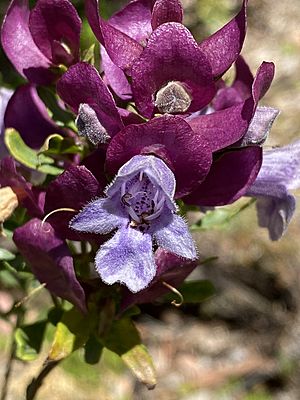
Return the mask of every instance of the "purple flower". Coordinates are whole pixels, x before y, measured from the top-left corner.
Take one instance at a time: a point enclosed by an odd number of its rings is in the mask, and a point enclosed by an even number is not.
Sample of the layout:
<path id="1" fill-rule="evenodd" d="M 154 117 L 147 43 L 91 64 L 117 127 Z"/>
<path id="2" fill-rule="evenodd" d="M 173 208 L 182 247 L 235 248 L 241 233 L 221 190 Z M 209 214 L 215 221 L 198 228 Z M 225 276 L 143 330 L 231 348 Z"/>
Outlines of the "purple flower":
<path id="1" fill-rule="evenodd" d="M 47 108 L 40 98 L 35 85 L 28 83 L 17 88 L 7 105 L 4 120 L 5 124 L 5 128 L 13 128 L 17 130 L 26 144 L 33 148 L 39 149 L 50 134 L 56 133 L 65 135 L 65 133 L 50 117 Z"/>
<path id="2" fill-rule="evenodd" d="M 196 259 L 197 255 L 194 243 L 183 219 L 176 214 L 176 206 L 173 200 L 175 189 L 175 178 L 173 174 L 163 161 L 153 156 L 136 156 L 121 167 L 113 183 L 106 188 L 105 193 L 107 197 L 97 199 L 88 204 L 79 214 L 72 219 L 70 225 L 74 230 L 102 234 L 107 234 L 117 229 L 112 238 L 100 247 L 95 260 L 96 268 L 103 281 L 108 284 L 119 282 L 124 284 L 133 292 L 137 292 L 147 287 L 154 277 L 156 272 L 156 266 L 151 243 L 154 239 L 158 246 L 186 259 Z"/>
<path id="3" fill-rule="evenodd" d="M 47 84 L 52 82 L 56 79 L 56 75 L 52 70 L 53 67 L 63 63 L 68 66 L 78 61 L 79 53 L 81 22 L 76 10 L 69 0 L 38 0 L 34 8 L 30 12 L 28 0 L 12 0 L 7 12 L 2 26 L 1 35 L 1 40 L 2 46 L 6 54 L 18 72 L 31 82 L 38 84 Z"/>
<path id="4" fill-rule="evenodd" d="M 147 117 L 152 117 L 156 109 L 161 113 L 180 113 L 197 111 L 208 104 L 214 96 L 216 90 L 213 78 L 211 65 L 205 56 L 189 31 L 181 23 L 170 22 L 159 26 L 151 35 L 146 47 L 140 57 L 133 63 L 131 72 L 133 96 L 138 109 L 141 114 Z"/>
<path id="5" fill-rule="evenodd" d="M 258 103 L 270 86 L 274 75 L 274 63 L 263 62 L 259 68 L 254 79 L 245 63 L 241 64 L 240 58 L 237 77 L 234 86 L 235 95 L 231 90 L 226 92 L 227 88 L 219 95 L 224 98 L 219 104 L 220 109 L 205 115 L 190 116 L 187 120 L 196 135 L 200 134 L 208 140 L 214 156 L 212 166 L 206 178 L 194 191 L 183 199 L 189 204 L 203 206 L 219 206 L 232 203 L 245 194 L 256 178 L 262 164 L 262 150 L 260 146 L 278 112 L 273 109 L 261 109 L 256 113 Z M 259 130 L 259 134 L 255 133 L 254 128 Z M 220 107 L 221 102 L 224 108 Z"/>
<path id="6" fill-rule="evenodd" d="M 176 193 L 175 197 L 179 198 L 190 193 L 198 185 L 205 179 L 211 166 L 212 158 L 212 153 L 206 137 L 206 132 L 199 132 L 196 136 L 186 120 L 178 116 L 165 115 L 150 120 L 146 123 L 135 125 L 130 125 L 126 127 L 115 136 L 110 142 L 107 150 L 106 167 L 110 174 L 116 174 L 119 168 L 132 157 L 139 154 L 148 155 L 155 155 L 163 160 L 174 173 L 176 180 Z"/>
<path id="7" fill-rule="evenodd" d="M 89 64 L 81 62 L 72 66 L 61 78 L 57 84 L 57 91 L 63 101 L 71 107 L 72 111 L 78 114 L 77 123 L 80 134 L 85 135 L 94 143 L 103 142 L 117 133 L 124 127 L 121 117 L 119 113 L 112 95 L 95 68 Z"/>
<path id="8" fill-rule="evenodd" d="M 72 257 L 67 245 L 57 234 L 48 222 L 44 223 L 36 218 L 29 221 L 24 225 L 18 228 L 14 232 L 13 239 L 23 257 L 29 264 L 34 274 L 41 283 L 46 283 L 46 286 L 49 291 L 69 301 L 78 307 L 81 311 L 86 312 L 85 298 L 85 294 L 83 289 L 76 277 L 74 270 Z"/>
<path id="9" fill-rule="evenodd" d="M 183 13 L 181 3 L 177 0 L 137 0 L 133 1 L 105 22 L 98 12 L 98 0 L 86 0 L 86 14 L 93 31 L 103 46 L 102 53 L 102 65 L 108 82 L 119 97 L 123 99 L 129 99 L 133 91 L 135 101 L 141 113 L 149 118 L 153 114 L 155 105 L 159 111 L 166 112 L 166 106 L 161 107 L 161 98 L 166 89 L 169 94 L 171 84 L 171 92 L 181 92 L 186 100 L 184 105 L 168 108 L 168 112 L 183 112 L 198 109 L 210 101 L 214 93 L 213 77 L 218 78 L 227 70 L 236 59 L 242 48 L 246 30 L 246 11 L 247 1 L 244 0 L 240 12 L 221 29 L 198 45 L 188 30 L 181 24 Z M 130 87 L 125 74 L 132 76 L 132 88 Z M 166 64 L 166 68 L 160 69 L 162 63 Z M 159 92 L 159 96 L 155 99 L 155 92 Z"/>
<path id="10" fill-rule="evenodd" d="M 285 232 L 292 217 L 295 210 L 296 201 L 294 196 L 288 191 L 300 188 L 300 141 L 297 141 L 292 144 L 279 148 L 264 151 L 262 167 L 257 178 L 246 194 L 257 198 L 257 212 L 259 225 L 268 229 L 271 241 L 280 239 Z"/>

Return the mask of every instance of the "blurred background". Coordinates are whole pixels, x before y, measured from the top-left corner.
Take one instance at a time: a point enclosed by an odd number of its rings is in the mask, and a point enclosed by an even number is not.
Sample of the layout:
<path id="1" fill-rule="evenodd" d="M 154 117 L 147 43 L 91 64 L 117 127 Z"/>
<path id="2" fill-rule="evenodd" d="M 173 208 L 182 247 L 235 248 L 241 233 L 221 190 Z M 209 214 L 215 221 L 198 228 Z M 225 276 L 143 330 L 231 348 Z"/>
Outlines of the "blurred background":
<path id="1" fill-rule="evenodd" d="M 158 384 L 154 392 L 149 392 L 142 385 L 138 384 L 118 359 L 107 351 L 100 364 L 95 366 L 86 365 L 80 352 L 66 360 L 48 376 L 38 396 L 38 400 L 58 399 L 71 400 L 128 400 L 132 399 L 145 400 L 151 399 L 176 400 L 299 400 L 300 393 L 300 210 L 296 213 L 285 236 L 278 242 L 270 242 L 267 231 L 257 228 L 255 206 L 251 206 L 244 211 L 227 226 L 217 230 L 204 231 L 195 235 L 201 258 L 218 257 L 214 261 L 199 267 L 193 274 L 192 279 L 210 279 L 216 288 L 216 295 L 197 306 L 183 305 L 180 309 L 163 303 L 142 307 L 142 316 L 136 317 L 136 322 L 156 364 L 158 375 Z M 300 82 L 299 78 L 300 62 L 300 0 L 279 1 L 267 0 L 251 0 L 249 6 L 248 31 L 242 53 L 254 72 L 262 61 L 273 61 L 276 66 L 275 82 L 261 103 L 280 109 L 281 113 L 274 125 L 266 146 L 284 145 L 300 137 Z M 198 41 L 215 31 L 231 18 L 240 6 L 241 0 L 182 0 L 185 11 L 185 23 L 191 30 Z M 39 370 L 46 355 L 46 347 L 39 359 L 31 363 L 15 362 L 7 400 L 22 400 L 26 385 Z M 4 377 L 10 339 L 10 325 L 0 320 L 0 383 Z M 0 86 L 14 87 L 23 81 L 14 71 L 1 50 L 0 59 Z M 12 302 L 7 284 L 0 283 L 0 312 Z M 104 15 L 108 17 L 126 1 L 107 0 L 102 5 Z M 29 303 L 35 314 L 47 295 L 42 292 Z M 83 42 L 86 48 L 93 37 L 85 21 Z M 9 1 L 0 0 L 0 20 L 4 15 Z M 83 1 L 73 1 L 83 18 Z M 191 221 L 198 216 L 190 214 Z"/>

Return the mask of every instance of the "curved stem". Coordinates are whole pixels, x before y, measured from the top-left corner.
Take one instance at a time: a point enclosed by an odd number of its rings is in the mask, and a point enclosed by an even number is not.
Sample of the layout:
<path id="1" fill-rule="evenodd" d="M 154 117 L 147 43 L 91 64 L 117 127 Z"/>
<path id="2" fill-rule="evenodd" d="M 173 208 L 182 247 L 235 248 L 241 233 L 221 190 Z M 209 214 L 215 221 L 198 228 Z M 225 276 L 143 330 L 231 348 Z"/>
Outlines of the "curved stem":
<path id="1" fill-rule="evenodd" d="M 40 387 L 41 387 L 46 376 L 58 365 L 59 361 L 52 361 L 46 360 L 38 376 L 32 380 L 30 384 L 27 386 L 26 393 L 26 400 L 33 400 L 35 397 Z"/>

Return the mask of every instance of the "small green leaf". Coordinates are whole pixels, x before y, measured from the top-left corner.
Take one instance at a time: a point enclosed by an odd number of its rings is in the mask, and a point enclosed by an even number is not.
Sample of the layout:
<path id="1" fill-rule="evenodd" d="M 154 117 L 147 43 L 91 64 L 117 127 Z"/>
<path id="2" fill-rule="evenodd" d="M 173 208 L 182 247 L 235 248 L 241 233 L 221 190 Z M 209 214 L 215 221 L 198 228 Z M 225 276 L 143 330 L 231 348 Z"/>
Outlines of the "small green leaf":
<path id="1" fill-rule="evenodd" d="M 207 211 L 203 217 L 198 221 L 194 224 L 190 226 L 190 231 L 204 231 L 214 229 L 223 229 L 227 227 L 231 220 L 241 212 L 246 209 L 254 203 L 256 199 L 252 199 L 249 201 L 241 205 L 218 208 L 211 210 Z"/>
<path id="2" fill-rule="evenodd" d="M 84 315 L 74 307 L 64 313 L 62 319 L 57 324 L 53 342 L 48 356 L 49 360 L 56 361 L 63 359 L 79 348 L 83 346 L 87 341 L 91 332 L 94 327 L 96 319 L 94 313 L 90 312 L 89 314 Z"/>
<path id="3" fill-rule="evenodd" d="M 16 258 L 15 254 L 12 253 L 6 249 L 2 248 L 0 248 L 0 260 L 10 261 Z"/>
<path id="4" fill-rule="evenodd" d="M 95 44 L 93 43 L 89 48 L 84 51 L 82 61 L 89 63 L 93 65 L 95 64 Z"/>
<path id="5" fill-rule="evenodd" d="M 51 164 L 54 164 L 54 160 L 51 158 L 39 153 L 39 152 L 32 149 L 25 144 L 20 135 L 16 130 L 10 128 L 5 130 L 5 143 L 11 154 L 14 158 L 22 164 L 30 168 L 46 174 L 55 175 L 60 174 L 63 170 Z"/>
<path id="6" fill-rule="evenodd" d="M 198 303 L 203 301 L 215 294 L 215 289 L 213 285 L 210 281 L 206 280 L 201 280 L 197 281 L 188 281 L 183 283 L 177 290 L 182 294 L 184 303 Z M 174 294 L 169 294 L 164 297 L 165 301 L 171 302 L 174 298 Z"/>
<path id="7" fill-rule="evenodd" d="M 15 333 L 15 339 L 17 347 L 16 348 L 16 357 L 24 361 L 31 361 L 36 359 L 40 351 L 44 337 L 45 330 L 47 322 L 46 320 L 43 320 L 30 325 L 28 325 L 18 328 Z"/>
<path id="8" fill-rule="evenodd" d="M 51 134 L 45 141 L 39 152 L 39 154 L 49 155 L 49 156 L 53 155 L 72 154 L 76 154 L 82 152 L 82 146 L 76 145 L 74 142 L 74 138 L 68 137 L 65 138 L 58 134 Z"/>
<path id="9" fill-rule="evenodd" d="M 156 384 L 156 374 L 152 359 L 145 346 L 141 344 L 141 339 L 138 331 L 132 321 L 128 318 L 123 318 L 120 320 L 114 321 L 109 334 L 105 341 L 105 347 L 119 355 L 139 381 L 145 384 L 149 389 L 153 389 Z"/>
<path id="10" fill-rule="evenodd" d="M 48 87 L 41 87 L 41 85 L 38 89 L 38 94 L 45 104 L 49 112 L 52 119 L 59 125 L 68 127 L 70 124 L 72 125 L 74 121 L 74 117 L 72 113 L 64 109 L 62 109 L 58 101 L 58 98 L 54 90 Z"/>

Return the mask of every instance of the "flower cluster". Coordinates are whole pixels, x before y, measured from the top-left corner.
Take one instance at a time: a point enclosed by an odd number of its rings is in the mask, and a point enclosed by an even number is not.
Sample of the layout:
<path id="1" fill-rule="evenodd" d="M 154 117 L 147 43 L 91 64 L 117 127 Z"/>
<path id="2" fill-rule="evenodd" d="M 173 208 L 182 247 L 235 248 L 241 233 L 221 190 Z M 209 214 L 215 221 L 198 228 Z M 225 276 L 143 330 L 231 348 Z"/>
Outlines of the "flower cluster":
<path id="1" fill-rule="evenodd" d="M 6 128 L 15 128 L 31 151 L 45 151 L 49 157 L 49 137 L 58 136 L 62 141 L 74 143 L 72 147 L 53 158 L 55 165 L 65 170 L 53 179 L 46 181 L 39 175 L 39 184 L 33 184 L 33 174 L 29 179 L 24 166 L 9 157 L 1 159 L 0 187 L 10 186 L 29 215 L 28 221 L 14 231 L 14 240 L 19 250 L 39 280 L 46 283 L 49 290 L 85 310 L 87 290 L 91 280 L 101 278 L 102 284 L 120 284 L 130 289 L 123 288 L 123 308 L 135 302 L 150 301 L 168 289 L 158 286 L 167 274 L 170 283 L 178 286 L 197 265 L 197 251 L 186 222 L 180 215 L 176 201 L 186 206 L 209 207 L 229 205 L 243 196 L 256 197 L 260 225 L 268 228 L 272 241 L 280 238 L 286 229 L 295 208 L 295 199 L 287 190 L 299 187 L 299 143 L 279 149 L 263 151 L 262 146 L 278 113 L 277 109 L 259 106 L 259 102 L 269 88 L 274 76 L 274 65 L 270 62 L 262 62 L 254 77 L 240 54 L 246 33 L 247 0 L 241 2 L 240 9 L 234 18 L 212 35 L 199 43 L 182 23 L 183 11 L 179 0 L 133 0 L 106 21 L 99 13 L 97 0 L 85 0 L 85 13 L 90 26 L 101 45 L 101 72 L 80 53 L 81 20 L 70 0 L 38 0 L 31 11 L 26 0 L 12 0 L 3 24 L 1 34 L 2 46 L 15 68 L 28 82 L 17 88 L 5 109 L 4 124 Z M 74 262 L 67 240 L 89 242 L 99 250 L 94 255 L 97 277 L 89 270 L 86 279 L 79 278 L 74 269 Z M 37 89 L 45 85 L 55 99 L 58 111 L 51 117 Z M 228 86 L 223 76 L 232 65 L 236 72 L 232 85 Z M 68 122 L 56 115 L 68 116 Z"/>

